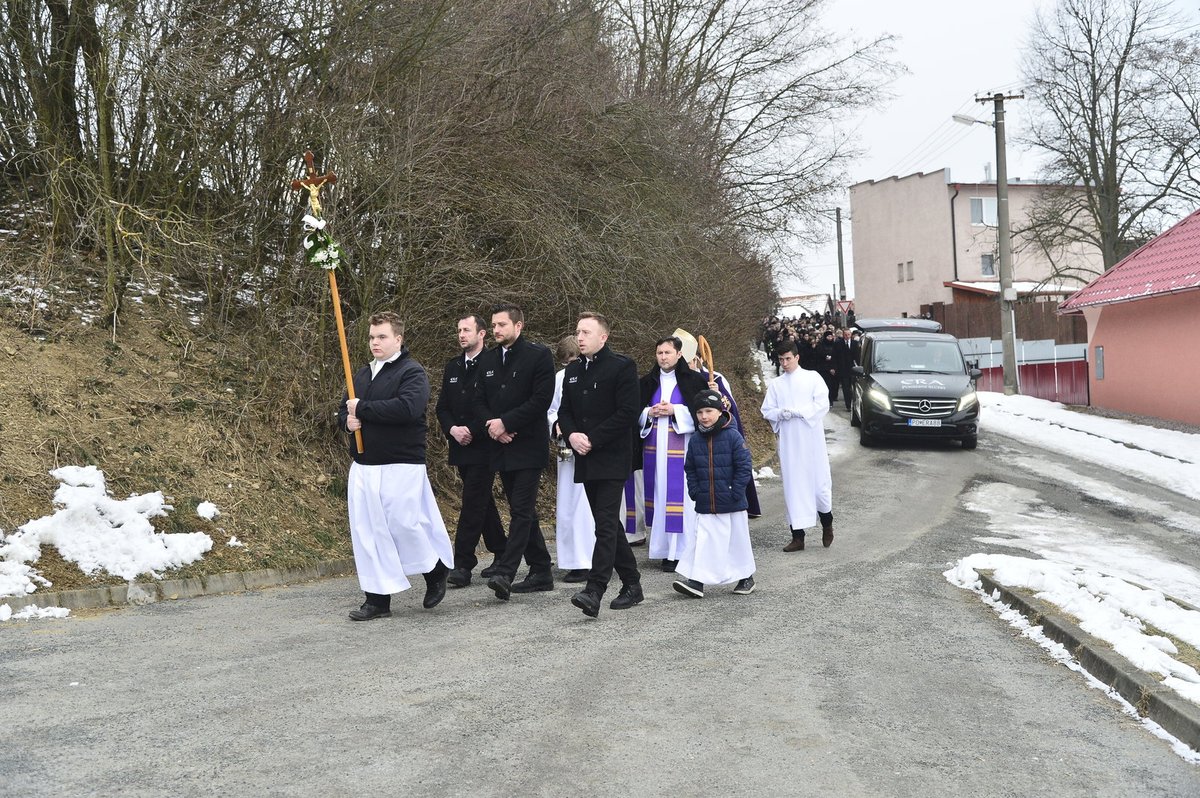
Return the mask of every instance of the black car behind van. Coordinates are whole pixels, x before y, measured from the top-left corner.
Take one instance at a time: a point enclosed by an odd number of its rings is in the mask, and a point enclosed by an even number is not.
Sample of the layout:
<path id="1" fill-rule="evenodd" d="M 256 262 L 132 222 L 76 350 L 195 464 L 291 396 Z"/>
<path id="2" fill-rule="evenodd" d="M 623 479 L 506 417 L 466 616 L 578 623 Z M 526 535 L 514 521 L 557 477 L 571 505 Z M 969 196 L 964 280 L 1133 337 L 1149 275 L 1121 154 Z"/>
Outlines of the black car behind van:
<path id="1" fill-rule="evenodd" d="M 978 420 L 980 409 L 974 385 L 981 372 L 967 366 L 955 337 L 919 326 L 897 328 L 864 320 L 865 329 L 872 330 L 863 335 L 858 366 L 854 366 L 851 424 L 860 428 L 860 443 L 868 447 L 878 439 L 888 437 L 958 439 L 966 450 L 977 446 Z"/>

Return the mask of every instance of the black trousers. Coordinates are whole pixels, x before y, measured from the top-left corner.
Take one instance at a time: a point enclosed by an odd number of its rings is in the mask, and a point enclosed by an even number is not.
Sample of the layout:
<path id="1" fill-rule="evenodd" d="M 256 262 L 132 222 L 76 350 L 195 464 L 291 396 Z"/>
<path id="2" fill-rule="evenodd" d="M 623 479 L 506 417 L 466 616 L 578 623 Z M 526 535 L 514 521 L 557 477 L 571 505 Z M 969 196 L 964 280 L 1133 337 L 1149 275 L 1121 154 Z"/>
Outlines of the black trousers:
<path id="1" fill-rule="evenodd" d="M 851 407 L 852 401 L 852 387 L 851 372 L 847 371 L 845 374 L 840 376 L 840 381 L 845 407 L 848 411 Z"/>
<path id="2" fill-rule="evenodd" d="M 462 504 L 455 535 L 454 548 L 455 568 L 470 571 L 478 564 L 476 550 L 481 536 L 488 551 L 500 557 L 506 546 L 505 531 L 497 509 L 492 490 L 495 473 L 485 464 L 457 466 L 462 483 Z"/>
<path id="3" fill-rule="evenodd" d="M 600 596 L 604 594 L 615 569 L 623 585 L 640 585 L 640 576 L 635 557 L 626 535 L 620 511 L 621 502 L 624 492 L 625 480 L 589 480 L 584 483 L 584 490 L 588 499 L 595 525 L 596 539 L 586 590 Z"/>
<path id="4" fill-rule="evenodd" d="M 822 375 L 828 389 L 828 397 L 831 405 L 837 401 L 840 384 L 840 378 L 835 374 L 830 374 L 827 370 L 823 370 Z"/>
<path id="5" fill-rule="evenodd" d="M 531 572 L 549 572 L 551 568 L 551 558 L 539 524 L 536 506 L 537 495 L 543 468 L 535 468 L 500 472 L 500 478 L 510 510 L 509 535 L 503 554 L 499 556 L 497 570 L 511 579 L 515 576 L 523 555 Z"/>
<path id="6" fill-rule="evenodd" d="M 423 575 L 428 587 L 445 577 L 450 569 L 440 560 L 435 565 L 433 569 Z M 365 599 L 366 603 L 386 609 L 390 609 L 390 595 L 365 592 Z"/>

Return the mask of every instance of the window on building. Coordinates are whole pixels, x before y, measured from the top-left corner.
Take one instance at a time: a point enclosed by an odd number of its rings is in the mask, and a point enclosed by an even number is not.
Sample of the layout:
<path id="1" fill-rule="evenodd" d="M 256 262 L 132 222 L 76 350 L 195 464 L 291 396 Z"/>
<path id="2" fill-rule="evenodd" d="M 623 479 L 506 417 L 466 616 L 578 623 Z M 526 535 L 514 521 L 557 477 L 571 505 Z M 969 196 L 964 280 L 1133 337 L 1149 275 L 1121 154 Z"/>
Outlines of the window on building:
<path id="1" fill-rule="evenodd" d="M 981 257 L 981 274 L 984 276 L 995 276 L 995 269 L 994 256 L 991 254 L 983 254 Z"/>
<path id="2" fill-rule="evenodd" d="M 998 226 L 997 207 L 997 198 L 981 197 L 971 197 L 970 202 L 971 224 L 975 225 Z"/>
<path id="3" fill-rule="evenodd" d="M 897 263 L 897 282 L 904 282 L 904 263 Z"/>
<path id="4" fill-rule="evenodd" d="M 906 265 L 907 281 L 912 281 L 914 278 L 914 270 L 912 261 L 907 261 Z"/>
<path id="5" fill-rule="evenodd" d="M 1095 346 L 1095 380 L 1104 380 L 1104 350 L 1103 346 Z"/>

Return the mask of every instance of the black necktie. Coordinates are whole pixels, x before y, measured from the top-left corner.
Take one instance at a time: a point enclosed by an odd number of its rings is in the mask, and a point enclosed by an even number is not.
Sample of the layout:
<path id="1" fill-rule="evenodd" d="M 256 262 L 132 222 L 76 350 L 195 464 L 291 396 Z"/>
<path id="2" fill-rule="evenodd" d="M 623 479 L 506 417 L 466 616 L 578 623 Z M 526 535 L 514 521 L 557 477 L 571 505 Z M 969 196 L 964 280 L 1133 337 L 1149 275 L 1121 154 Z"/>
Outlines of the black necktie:
<path id="1" fill-rule="evenodd" d="M 507 365 L 507 361 L 509 352 L 507 348 L 502 348 L 501 363 L 502 367 Z"/>

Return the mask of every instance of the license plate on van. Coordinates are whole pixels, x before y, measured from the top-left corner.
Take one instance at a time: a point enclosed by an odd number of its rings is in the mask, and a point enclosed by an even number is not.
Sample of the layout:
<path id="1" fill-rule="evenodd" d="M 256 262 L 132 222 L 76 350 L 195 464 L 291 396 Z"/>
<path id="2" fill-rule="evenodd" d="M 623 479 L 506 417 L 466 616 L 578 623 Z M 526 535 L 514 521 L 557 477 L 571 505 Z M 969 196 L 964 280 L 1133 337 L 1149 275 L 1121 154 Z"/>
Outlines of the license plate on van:
<path id="1" fill-rule="evenodd" d="M 907 424 L 913 427 L 942 427 L 942 419 L 908 419 Z"/>

